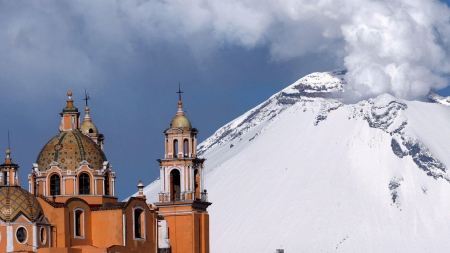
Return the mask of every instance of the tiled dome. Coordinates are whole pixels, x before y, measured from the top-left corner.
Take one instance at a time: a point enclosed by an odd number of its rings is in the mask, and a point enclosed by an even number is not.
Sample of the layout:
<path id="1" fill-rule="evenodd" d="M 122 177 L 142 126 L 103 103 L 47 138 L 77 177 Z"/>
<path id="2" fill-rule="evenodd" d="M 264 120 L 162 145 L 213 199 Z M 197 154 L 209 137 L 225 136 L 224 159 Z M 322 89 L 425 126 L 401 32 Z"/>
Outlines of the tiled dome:
<path id="1" fill-rule="evenodd" d="M 76 170 L 80 165 L 81 161 L 86 160 L 93 169 L 98 170 L 102 169 L 103 162 L 107 160 L 105 154 L 97 144 L 91 139 L 78 130 L 71 131 L 62 131 L 48 142 L 42 149 L 37 158 L 36 164 L 37 163 L 41 172 L 50 169 L 50 163 L 56 161 L 61 169 L 66 170 Z"/>
<path id="2" fill-rule="evenodd" d="M 18 186 L 11 186 L 9 187 L 5 186 L 0 188 L 0 219 L 5 222 L 9 221 L 13 221 L 19 217 L 21 213 L 28 218 L 32 222 L 36 221 L 43 215 L 43 211 L 41 206 L 34 195 L 23 189 Z"/>

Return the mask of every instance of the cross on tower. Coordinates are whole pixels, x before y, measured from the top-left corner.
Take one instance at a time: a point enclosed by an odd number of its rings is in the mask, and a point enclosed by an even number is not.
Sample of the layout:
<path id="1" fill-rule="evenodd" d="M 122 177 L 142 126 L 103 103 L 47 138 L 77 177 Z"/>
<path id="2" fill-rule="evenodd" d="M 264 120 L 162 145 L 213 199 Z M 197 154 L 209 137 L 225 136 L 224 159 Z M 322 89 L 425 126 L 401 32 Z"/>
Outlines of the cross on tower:
<path id="1" fill-rule="evenodd" d="M 82 99 L 86 101 L 86 108 L 88 105 L 88 100 L 90 99 L 89 94 L 86 92 L 86 88 L 85 90 L 85 97 L 86 98 Z"/>
<path id="2" fill-rule="evenodd" d="M 181 93 L 184 93 L 181 91 L 181 87 L 179 82 L 179 91 L 175 93 L 178 93 L 179 95 L 179 101 L 181 101 Z"/>

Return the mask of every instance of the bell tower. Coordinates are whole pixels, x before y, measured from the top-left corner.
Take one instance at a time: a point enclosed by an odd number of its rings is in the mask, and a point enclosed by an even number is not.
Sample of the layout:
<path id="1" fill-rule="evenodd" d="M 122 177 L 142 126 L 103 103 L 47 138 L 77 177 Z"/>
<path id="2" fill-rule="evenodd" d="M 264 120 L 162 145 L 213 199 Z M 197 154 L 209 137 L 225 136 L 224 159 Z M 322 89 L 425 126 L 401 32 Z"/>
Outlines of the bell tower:
<path id="1" fill-rule="evenodd" d="M 209 253 L 209 215 L 206 209 L 211 203 L 208 201 L 203 179 L 204 163 L 205 159 L 197 157 L 197 136 L 198 130 L 192 127 L 183 110 L 183 104 L 181 98 L 181 90 L 178 90 L 179 95 L 178 108 L 176 115 L 171 122 L 170 127 L 164 131 L 165 139 L 165 155 L 163 159 L 158 159 L 160 167 L 160 178 L 161 186 L 159 194 L 159 202 L 155 203 L 164 219 L 167 220 L 171 252 L 174 253 Z"/>

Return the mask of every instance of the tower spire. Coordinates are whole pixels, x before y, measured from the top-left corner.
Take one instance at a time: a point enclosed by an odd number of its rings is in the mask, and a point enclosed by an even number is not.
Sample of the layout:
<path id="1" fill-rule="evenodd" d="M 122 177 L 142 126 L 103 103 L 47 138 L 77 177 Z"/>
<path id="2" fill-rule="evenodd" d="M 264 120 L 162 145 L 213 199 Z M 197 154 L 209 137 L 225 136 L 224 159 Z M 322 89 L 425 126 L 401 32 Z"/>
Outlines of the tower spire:
<path id="1" fill-rule="evenodd" d="M 85 100 L 86 106 L 87 108 L 88 106 L 88 100 L 90 100 L 90 96 L 89 95 L 86 91 L 86 88 L 85 91 L 85 98 L 82 100 Z"/>
<path id="2" fill-rule="evenodd" d="M 10 147 L 10 140 L 9 129 L 8 131 L 8 149 L 6 151 L 6 157 L 4 165 L 5 164 L 13 164 L 10 156 L 11 152 Z"/>
<path id="3" fill-rule="evenodd" d="M 181 99 L 181 95 L 183 92 L 181 90 L 181 85 L 179 81 L 179 91 L 175 93 L 178 93 L 179 95 L 179 101 L 183 100 Z"/>

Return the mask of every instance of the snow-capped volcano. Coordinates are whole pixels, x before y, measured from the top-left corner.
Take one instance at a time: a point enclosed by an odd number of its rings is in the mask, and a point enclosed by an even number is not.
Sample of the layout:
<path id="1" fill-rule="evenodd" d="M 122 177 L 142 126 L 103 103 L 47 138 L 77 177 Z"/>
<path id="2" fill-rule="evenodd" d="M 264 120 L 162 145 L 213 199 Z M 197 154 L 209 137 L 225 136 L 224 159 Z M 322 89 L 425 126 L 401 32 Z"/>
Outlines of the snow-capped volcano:
<path id="1" fill-rule="evenodd" d="M 239 252 L 272 253 L 281 248 L 286 252 L 447 252 L 450 247 L 450 143 L 450 107 L 443 104 L 401 100 L 386 94 L 355 104 L 343 104 L 330 93 L 342 92 L 346 83 L 343 78 L 345 70 L 322 73 L 313 73 L 301 79 L 223 127 L 199 145 L 199 153 L 206 159 L 206 186 L 212 206 L 208 209 L 210 216 L 211 253 Z M 159 189 L 159 179 L 144 189 L 148 202 L 155 202 Z"/>

